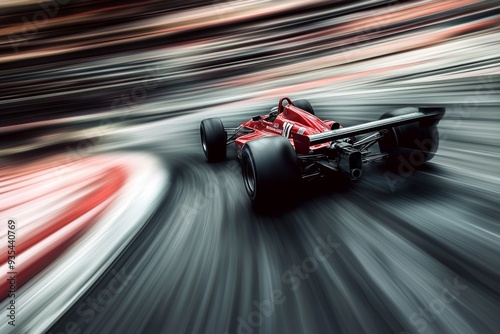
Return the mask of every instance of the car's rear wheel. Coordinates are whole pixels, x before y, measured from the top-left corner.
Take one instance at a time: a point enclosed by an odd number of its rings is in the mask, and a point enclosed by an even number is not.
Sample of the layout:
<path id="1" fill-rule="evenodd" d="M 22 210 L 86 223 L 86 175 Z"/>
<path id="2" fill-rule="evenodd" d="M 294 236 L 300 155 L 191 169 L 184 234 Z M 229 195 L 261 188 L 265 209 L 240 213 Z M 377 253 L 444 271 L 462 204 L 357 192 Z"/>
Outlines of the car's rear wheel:
<path id="1" fill-rule="evenodd" d="M 313 115 L 315 115 L 314 109 L 313 108 L 309 101 L 305 99 L 301 99 L 293 101 L 293 105 L 303 110 L 304 110 Z"/>
<path id="2" fill-rule="evenodd" d="M 249 197 L 254 204 L 258 206 L 268 205 L 272 207 L 277 206 L 281 206 L 289 201 L 291 192 L 297 184 L 300 177 L 300 169 L 297 155 L 289 142 L 286 138 L 279 136 L 272 136 L 251 141 L 245 144 L 242 153 L 242 169 L 245 188 Z"/>
<path id="3" fill-rule="evenodd" d="M 222 121 L 218 118 L 210 118 L 202 121 L 200 125 L 200 133 L 202 148 L 206 157 L 208 161 L 212 162 L 221 161 L 226 158 L 226 143 L 227 137 Z"/>
<path id="4" fill-rule="evenodd" d="M 389 161 L 396 162 L 402 159 L 409 160 L 418 164 L 432 159 L 437 151 L 439 144 L 439 133 L 436 125 L 422 125 L 418 122 L 414 122 L 409 124 L 398 126 L 391 129 L 379 142 L 380 151 L 383 153 L 388 153 Z M 384 114 L 379 118 L 381 119 L 400 116 L 416 112 L 417 108 L 410 107 L 398 109 Z"/>

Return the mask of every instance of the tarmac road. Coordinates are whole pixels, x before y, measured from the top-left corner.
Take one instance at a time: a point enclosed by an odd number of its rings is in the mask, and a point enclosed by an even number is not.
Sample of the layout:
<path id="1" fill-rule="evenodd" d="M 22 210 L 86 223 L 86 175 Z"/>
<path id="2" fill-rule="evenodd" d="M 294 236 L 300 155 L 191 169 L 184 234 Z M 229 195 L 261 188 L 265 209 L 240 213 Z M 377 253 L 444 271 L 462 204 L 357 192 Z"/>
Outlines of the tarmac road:
<path id="1" fill-rule="evenodd" d="M 175 176 L 167 186 L 168 192 L 143 230 L 101 280 L 71 308 L 53 327 L 53 333 L 75 324 L 86 332 L 239 333 L 425 333 L 494 333 L 500 325 L 497 314 L 500 309 L 498 199 L 500 184 L 497 170 L 499 149 L 496 96 L 484 94 L 484 101 L 476 105 L 473 112 L 460 114 L 456 103 L 442 103 L 449 111 L 440 124 L 441 145 L 437 156 L 424 167 L 405 171 L 395 183 L 382 167 L 375 165 L 366 168 L 363 178 L 353 184 L 332 180 L 303 185 L 296 191 L 306 193 L 293 208 L 262 213 L 254 211 L 244 191 L 240 168 L 230 147 L 228 161 L 212 164 L 206 163 L 197 136 L 199 120 L 213 114 L 194 115 L 138 126 L 115 137 L 108 143 L 111 150 L 148 150 L 161 156 L 169 173 Z M 364 91 L 364 100 L 381 99 L 382 104 L 368 107 L 335 104 L 332 112 L 324 99 L 311 95 L 319 117 L 335 119 L 347 125 L 376 118 L 387 108 L 397 108 L 400 97 L 389 90 L 385 93 Z M 468 82 L 459 82 L 455 92 L 441 92 L 433 85 L 408 92 L 408 104 L 462 100 L 461 89 L 469 90 Z M 227 124 L 256 113 L 244 106 L 239 110 L 217 110 Z M 118 271 L 127 276 L 123 288 L 108 301 L 105 292 Z"/>

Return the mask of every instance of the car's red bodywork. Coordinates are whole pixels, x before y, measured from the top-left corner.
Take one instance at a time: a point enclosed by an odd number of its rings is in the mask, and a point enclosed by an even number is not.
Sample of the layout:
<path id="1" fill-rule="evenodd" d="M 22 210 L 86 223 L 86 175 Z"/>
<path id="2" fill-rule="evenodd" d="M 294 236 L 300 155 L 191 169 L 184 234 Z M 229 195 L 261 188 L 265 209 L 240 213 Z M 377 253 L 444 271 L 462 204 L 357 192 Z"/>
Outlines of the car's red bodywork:
<path id="1" fill-rule="evenodd" d="M 238 157 L 241 161 L 245 189 L 252 202 L 258 206 L 273 202 L 278 198 L 285 198 L 299 180 L 311 180 L 341 173 L 347 176 L 353 181 L 359 179 L 365 164 L 384 160 L 390 165 L 403 160 L 418 158 L 420 163 L 431 160 L 438 148 L 437 125 L 446 112 L 445 107 L 406 107 L 384 113 L 378 120 L 343 128 L 339 123 L 328 120 L 322 120 L 315 116 L 313 108 L 306 99 L 293 101 L 285 97 L 267 115 L 254 117 L 235 128 L 225 128 L 220 118 L 205 118 L 200 124 L 200 134 L 202 147 L 208 161 L 217 162 L 226 159 L 226 145 L 235 143 Z M 371 147 L 377 143 L 380 150 L 371 151 Z"/>
<path id="2" fill-rule="evenodd" d="M 268 120 L 269 115 L 254 118 L 240 125 L 244 128 L 253 130 L 253 132 L 248 134 L 243 135 L 237 138 L 235 142 L 238 157 L 241 157 L 241 151 L 246 142 L 256 139 L 271 136 L 283 136 L 289 139 L 292 146 L 295 147 L 293 138 L 295 134 L 306 135 L 311 135 L 343 127 L 339 124 L 329 120 L 322 120 L 306 111 L 299 108 L 290 103 L 285 106 L 281 106 L 284 99 L 279 103 L 282 109 L 274 120 Z M 323 143 L 309 147 L 313 151 L 320 148 L 328 147 L 330 143 Z"/>

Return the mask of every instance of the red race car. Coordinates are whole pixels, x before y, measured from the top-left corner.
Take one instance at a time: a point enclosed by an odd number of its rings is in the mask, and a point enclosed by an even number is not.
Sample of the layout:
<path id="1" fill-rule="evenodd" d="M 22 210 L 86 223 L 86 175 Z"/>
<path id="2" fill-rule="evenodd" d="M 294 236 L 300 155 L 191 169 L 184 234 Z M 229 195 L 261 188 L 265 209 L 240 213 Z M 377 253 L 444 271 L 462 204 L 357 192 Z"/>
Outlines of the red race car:
<path id="1" fill-rule="evenodd" d="M 361 177 L 364 165 L 370 162 L 386 160 L 393 163 L 404 160 L 419 163 L 432 159 L 438 147 L 438 139 L 437 124 L 445 114 L 445 108 L 437 107 L 404 108 L 385 113 L 379 120 L 345 128 L 335 121 L 322 120 L 316 116 L 310 103 L 306 100 L 297 100 L 293 102 L 288 98 L 284 98 L 267 115 L 254 117 L 234 129 L 225 128 L 219 118 L 206 119 L 201 122 L 200 129 L 202 148 L 209 162 L 223 161 L 226 157 L 226 145 L 235 143 L 238 157 L 242 163 L 242 172 L 246 191 L 252 202 L 258 205 L 277 198 L 285 198 L 301 179 L 306 180 L 339 172 L 346 173 L 352 181 Z M 374 152 L 369 149 L 377 142 L 381 152 Z"/>

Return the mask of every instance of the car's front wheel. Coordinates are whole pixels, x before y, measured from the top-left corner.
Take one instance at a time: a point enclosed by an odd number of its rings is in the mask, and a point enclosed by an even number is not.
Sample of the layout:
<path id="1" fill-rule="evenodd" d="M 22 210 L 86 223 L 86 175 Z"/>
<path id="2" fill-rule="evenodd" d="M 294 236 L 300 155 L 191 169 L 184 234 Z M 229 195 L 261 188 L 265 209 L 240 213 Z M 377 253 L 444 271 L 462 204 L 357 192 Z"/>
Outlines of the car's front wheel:
<path id="1" fill-rule="evenodd" d="M 254 204 L 258 206 L 266 205 L 275 206 L 279 206 L 290 200 L 290 195 L 296 186 L 300 177 L 300 169 L 297 156 L 289 141 L 285 138 L 280 136 L 272 136 L 251 141 L 246 143 L 242 151 L 242 166 L 243 178 L 246 191 L 249 197 Z"/>
<path id="2" fill-rule="evenodd" d="M 313 108 L 310 102 L 306 99 L 301 99 L 293 101 L 293 105 L 303 110 L 304 110 L 313 115 L 315 115 L 314 109 Z"/>
<path id="3" fill-rule="evenodd" d="M 212 162 L 221 161 L 226 158 L 226 143 L 227 137 L 222 121 L 218 118 L 210 118 L 202 121 L 200 125 L 200 133 L 202 148 L 206 157 L 208 161 Z"/>

